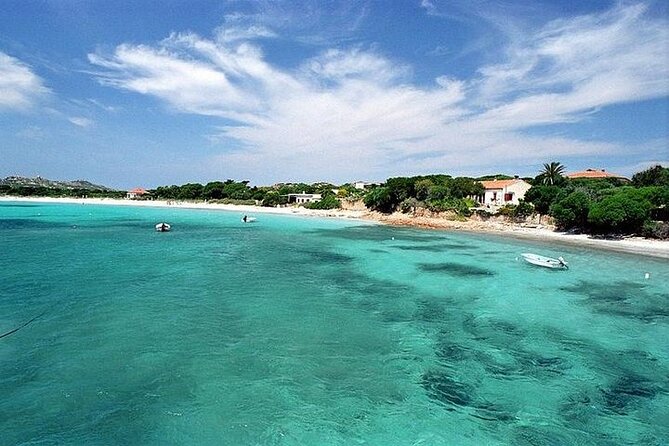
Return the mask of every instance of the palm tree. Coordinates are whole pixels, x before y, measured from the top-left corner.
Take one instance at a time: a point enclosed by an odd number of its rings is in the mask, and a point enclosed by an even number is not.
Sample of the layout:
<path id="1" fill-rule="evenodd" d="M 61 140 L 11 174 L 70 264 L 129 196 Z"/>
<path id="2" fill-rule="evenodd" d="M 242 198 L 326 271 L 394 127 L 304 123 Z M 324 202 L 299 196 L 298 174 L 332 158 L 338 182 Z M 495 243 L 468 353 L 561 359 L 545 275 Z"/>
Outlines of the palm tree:
<path id="1" fill-rule="evenodd" d="M 550 164 L 546 163 L 543 164 L 544 169 L 540 173 L 541 180 L 543 184 L 548 185 L 554 185 L 558 183 L 563 174 L 565 170 L 565 166 L 558 162 L 551 162 Z"/>

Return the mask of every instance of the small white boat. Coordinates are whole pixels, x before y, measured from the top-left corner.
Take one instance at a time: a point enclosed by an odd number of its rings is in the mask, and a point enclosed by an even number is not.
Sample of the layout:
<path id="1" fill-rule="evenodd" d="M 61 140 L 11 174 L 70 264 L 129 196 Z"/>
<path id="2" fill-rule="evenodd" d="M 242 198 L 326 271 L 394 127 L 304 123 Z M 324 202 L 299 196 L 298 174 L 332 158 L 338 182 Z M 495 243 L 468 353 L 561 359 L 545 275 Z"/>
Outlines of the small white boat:
<path id="1" fill-rule="evenodd" d="M 161 232 L 166 232 L 170 231 L 171 227 L 168 223 L 162 222 L 155 225 L 155 227 L 156 231 Z"/>
<path id="2" fill-rule="evenodd" d="M 242 218 L 242 222 L 247 223 L 252 223 L 256 221 L 256 219 L 255 217 L 251 217 L 245 216 Z"/>
<path id="3" fill-rule="evenodd" d="M 535 254 L 529 253 L 523 253 L 521 255 L 525 261 L 531 264 L 544 267 L 555 269 L 568 269 L 568 264 L 562 257 L 558 257 L 558 259 L 555 259 Z"/>

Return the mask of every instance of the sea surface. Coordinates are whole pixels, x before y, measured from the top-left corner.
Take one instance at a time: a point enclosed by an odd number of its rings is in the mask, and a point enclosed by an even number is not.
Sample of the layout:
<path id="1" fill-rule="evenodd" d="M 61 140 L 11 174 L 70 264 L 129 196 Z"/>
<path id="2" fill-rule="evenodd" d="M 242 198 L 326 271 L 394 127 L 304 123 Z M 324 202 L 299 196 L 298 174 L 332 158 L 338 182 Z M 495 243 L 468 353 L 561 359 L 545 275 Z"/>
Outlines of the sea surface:
<path id="1" fill-rule="evenodd" d="M 397 228 L 360 222 L 259 214 L 255 223 L 243 225 L 240 213 L 199 210 L 0 202 L 0 335 L 21 328 L 0 339 L 0 445 L 664 445 L 669 444 L 669 261 L 491 236 Z M 533 266 L 517 259 L 523 251 L 565 257 L 572 269 L 558 272 Z M 156 233 L 153 226 L 162 220 L 173 224 L 171 233 Z"/>

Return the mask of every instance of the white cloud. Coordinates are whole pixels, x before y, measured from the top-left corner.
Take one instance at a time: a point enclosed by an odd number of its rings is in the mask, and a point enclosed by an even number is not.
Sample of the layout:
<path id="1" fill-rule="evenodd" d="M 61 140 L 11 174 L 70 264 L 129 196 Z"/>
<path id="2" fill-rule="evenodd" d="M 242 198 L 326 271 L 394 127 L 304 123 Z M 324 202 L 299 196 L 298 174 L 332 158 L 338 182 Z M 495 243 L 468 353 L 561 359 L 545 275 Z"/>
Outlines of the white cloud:
<path id="1" fill-rule="evenodd" d="M 90 127 L 94 123 L 91 119 L 84 117 L 69 117 L 68 120 L 71 123 L 77 126 L 85 128 Z"/>
<path id="2" fill-rule="evenodd" d="M 509 163 L 534 165 L 547 159 L 622 153 L 624 148 L 608 143 L 567 138 L 528 136 L 527 130 L 534 126 L 577 121 L 609 105 L 669 95 L 669 65 L 664 52 L 669 41 L 666 20 L 648 18 L 642 5 L 615 8 L 607 13 L 554 22 L 509 48 L 504 63 L 482 67 L 477 78 L 466 81 L 439 76 L 430 87 L 410 84 L 411 68 L 363 48 L 326 50 L 289 72 L 267 62 L 260 47 L 244 39 L 218 38 L 212 41 L 193 34 L 174 34 L 154 47 L 143 45 L 120 45 L 112 55 L 90 54 L 89 61 L 105 70 L 97 77 L 104 84 L 158 98 L 178 111 L 223 117 L 233 124 L 221 126 L 219 135 L 209 135 L 211 140 L 233 140 L 243 149 L 217 156 L 213 164 L 244 166 L 251 178 L 275 168 L 275 177 L 309 175 L 314 179 L 364 177 L 382 178 L 388 174 L 412 171 L 453 171 L 476 165 L 485 170 Z M 429 11 L 432 3 L 426 0 L 421 5 Z"/>
<path id="3" fill-rule="evenodd" d="M 44 86 L 41 78 L 32 72 L 31 68 L 18 60 L 0 51 L 0 110 L 26 110 L 33 106 L 40 97 L 48 94 L 49 89 Z"/>
<path id="4" fill-rule="evenodd" d="M 216 34 L 216 40 L 224 43 L 241 41 L 252 40 L 263 38 L 273 38 L 278 36 L 273 31 L 266 27 L 261 25 L 250 25 L 246 27 L 232 26 L 224 26 L 217 29 Z"/>

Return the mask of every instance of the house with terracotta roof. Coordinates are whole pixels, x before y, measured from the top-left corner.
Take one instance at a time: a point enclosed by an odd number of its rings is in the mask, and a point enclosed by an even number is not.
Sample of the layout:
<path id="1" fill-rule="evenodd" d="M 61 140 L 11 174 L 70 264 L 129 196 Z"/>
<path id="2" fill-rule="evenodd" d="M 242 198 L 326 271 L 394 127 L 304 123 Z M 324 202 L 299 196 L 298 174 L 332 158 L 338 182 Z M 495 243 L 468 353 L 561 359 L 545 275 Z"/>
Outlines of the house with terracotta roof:
<path id="1" fill-rule="evenodd" d="M 518 178 L 504 180 L 498 180 L 480 181 L 485 190 L 481 200 L 481 204 L 489 206 L 502 206 L 506 204 L 511 204 L 518 205 L 520 199 L 524 199 L 525 193 L 531 188 L 530 184 L 523 180 Z"/>
<path id="2" fill-rule="evenodd" d="M 147 194 L 147 190 L 140 188 L 135 188 L 135 189 L 128 191 L 126 197 L 128 199 L 133 199 L 140 198 L 146 194 Z"/>
<path id="3" fill-rule="evenodd" d="M 571 173 L 564 175 L 568 178 L 574 179 L 579 178 L 599 179 L 608 178 L 613 178 L 630 181 L 627 178 L 617 174 L 606 172 L 605 169 L 594 169 L 590 168 L 583 171 Z"/>

